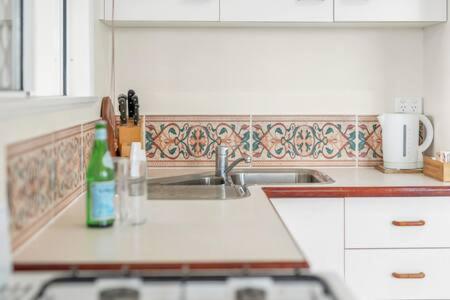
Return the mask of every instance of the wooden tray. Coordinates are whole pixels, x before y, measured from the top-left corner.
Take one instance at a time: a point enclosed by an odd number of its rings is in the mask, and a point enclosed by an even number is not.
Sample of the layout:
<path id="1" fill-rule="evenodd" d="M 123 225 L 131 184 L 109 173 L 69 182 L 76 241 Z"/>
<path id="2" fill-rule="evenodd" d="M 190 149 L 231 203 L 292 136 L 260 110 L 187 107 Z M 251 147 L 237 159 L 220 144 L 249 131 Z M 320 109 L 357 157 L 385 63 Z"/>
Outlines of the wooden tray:
<path id="1" fill-rule="evenodd" d="M 436 159 L 426 156 L 424 156 L 424 173 L 425 175 L 444 182 L 450 182 L 450 163 L 444 163 Z"/>

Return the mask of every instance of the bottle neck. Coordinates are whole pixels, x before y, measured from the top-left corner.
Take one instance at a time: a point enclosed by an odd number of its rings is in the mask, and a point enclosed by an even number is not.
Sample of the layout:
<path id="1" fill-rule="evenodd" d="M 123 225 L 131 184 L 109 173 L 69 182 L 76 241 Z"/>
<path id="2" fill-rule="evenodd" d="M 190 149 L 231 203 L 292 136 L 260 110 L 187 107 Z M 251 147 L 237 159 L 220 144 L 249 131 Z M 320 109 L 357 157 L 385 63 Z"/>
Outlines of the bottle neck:
<path id="1" fill-rule="evenodd" d="M 98 128 L 100 129 L 96 129 L 95 134 L 95 140 L 98 141 L 106 141 L 107 139 L 107 132 L 106 128 Z"/>

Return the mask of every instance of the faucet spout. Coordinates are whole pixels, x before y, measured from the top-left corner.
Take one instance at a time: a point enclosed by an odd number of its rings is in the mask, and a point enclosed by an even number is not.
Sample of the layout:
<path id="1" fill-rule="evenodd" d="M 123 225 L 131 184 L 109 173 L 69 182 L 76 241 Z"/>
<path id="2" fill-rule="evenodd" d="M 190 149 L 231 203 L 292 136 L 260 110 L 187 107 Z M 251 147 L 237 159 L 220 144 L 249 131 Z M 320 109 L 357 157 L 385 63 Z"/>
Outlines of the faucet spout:
<path id="1" fill-rule="evenodd" d="M 230 171 L 239 164 L 243 162 L 247 163 L 248 164 L 252 162 L 252 158 L 250 156 L 246 156 L 241 158 L 240 158 L 236 160 L 228 166 L 225 170 L 225 176 L 227 176 Z"/>

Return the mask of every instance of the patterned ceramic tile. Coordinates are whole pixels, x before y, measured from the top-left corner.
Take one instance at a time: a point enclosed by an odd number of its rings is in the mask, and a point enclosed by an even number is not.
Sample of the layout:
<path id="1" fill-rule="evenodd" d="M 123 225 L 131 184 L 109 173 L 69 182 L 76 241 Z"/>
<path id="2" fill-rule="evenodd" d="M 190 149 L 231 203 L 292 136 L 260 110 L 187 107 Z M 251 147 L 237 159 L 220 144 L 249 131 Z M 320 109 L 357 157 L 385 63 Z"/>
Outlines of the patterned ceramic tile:
<path id="1" fill-rule="evenodd" d="M 383 155 L 382 152 L 382 134 L 381 127 L 378 121 L 376 116 L 358 116 L 358 150 L 359 154 L 358 158 L 359 162 L 358 161 L 359 166 L 371 166 L 376 165 L 381 163 Z"/>
<path id="2" fill-rule="evenodd" d="M 354 116 L 253 116 L 252 148 L 253 152 L 254 166 L 303 165 L 355 165 L 356 157 L 356 124 Z"/>
<path id="3" fill-rule="evenodd" d="M 53 134 L 11 145 L 7 147 L 8 200 L 11 214 L 11 233 L 13 241 L 13 247 L 19 245 L 35 232 L 38 228 L 50 220 L 51 216 L 50 212 L 55 202 L 55 175 L 56 159 L 53 144 Z"/>
<path id="4" fill-rule="evenodd" d="M 229 156 L 231 160 L 241 157 L 250 152 L 250 116 L 146 116 L 146 145 L 147 155 L 150 165 L 155 166 L 210 166 L 214 165 L 215 148 L 219 145 L 225 145 L 229 146 L 231 150 Z"/>
<path id="5" fill-rule="evenodd" d="M 427 132 L 426 134 L 426 129 L 422 122 L 420 122 L 419 125 L 419 144 L 421 144 L 424 142 Z"/>
<path id="6" fill-rule="evenodd" d="M 83 175 L 82 154 L 82 142 L 81 125 L 79 125 L 74 127 L 59 131 L 55 133 L 55 139 L 56 169 L 56 205 L 64 207 L 68 203 L 69 203 L 81 193 Z"/>
<path id="7" fill-rule="evenodd" d="M 92 150 L 93 145 L 95 140 L 95 125 L 97 121 L 93 121 L 82 125 L 82 136 L 83 146 L 82 150 L 83 154 L 82 175 L 83 181 L 83 187 L 84 189 L 85 173 L 86 175 L 87 166 L 89 162 Z"/>

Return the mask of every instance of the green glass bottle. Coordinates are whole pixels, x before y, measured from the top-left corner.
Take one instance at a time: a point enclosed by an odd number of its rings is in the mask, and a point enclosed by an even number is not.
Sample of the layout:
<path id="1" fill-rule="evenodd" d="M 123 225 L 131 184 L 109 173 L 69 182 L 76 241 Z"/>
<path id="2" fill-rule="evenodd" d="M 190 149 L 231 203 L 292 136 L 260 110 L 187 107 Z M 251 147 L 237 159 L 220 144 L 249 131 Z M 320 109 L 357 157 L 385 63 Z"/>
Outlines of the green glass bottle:
<path id="1" fill-rule="evenodd" d="M 88 227 L 108 227 L 113 225 L 115 220 L 115 209 L 114 205 L 115 189 L 115 176 L 112 158 L 108 148 L 106 122 L 100 121 L 96 123 L 95 134 L 95 140 L 90 161 L 87 170 L 87 192 L 86 223 Z"/>

